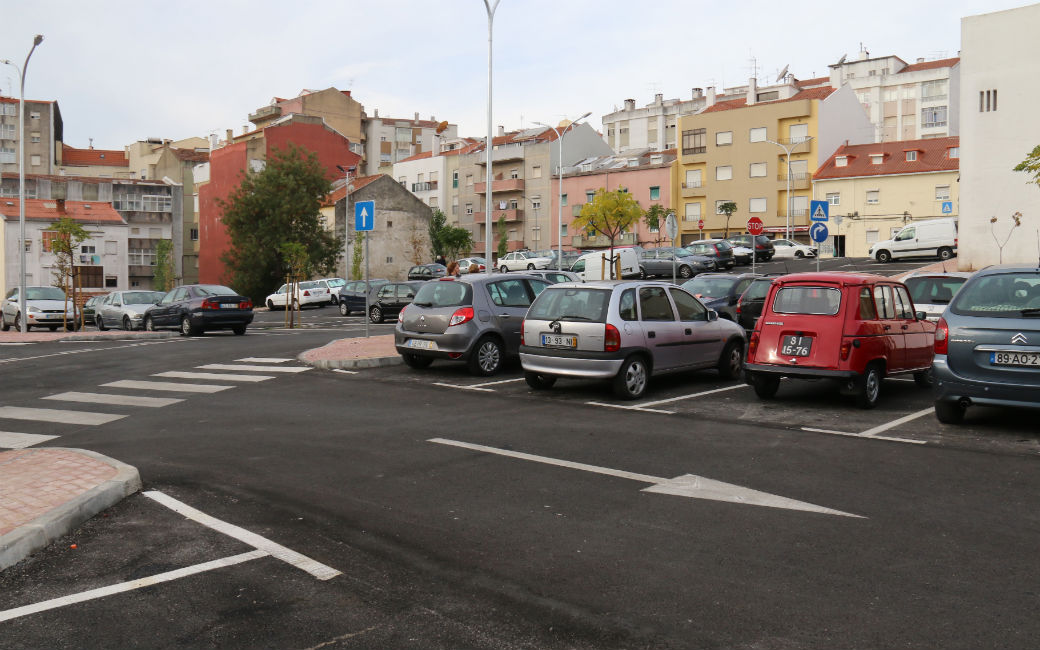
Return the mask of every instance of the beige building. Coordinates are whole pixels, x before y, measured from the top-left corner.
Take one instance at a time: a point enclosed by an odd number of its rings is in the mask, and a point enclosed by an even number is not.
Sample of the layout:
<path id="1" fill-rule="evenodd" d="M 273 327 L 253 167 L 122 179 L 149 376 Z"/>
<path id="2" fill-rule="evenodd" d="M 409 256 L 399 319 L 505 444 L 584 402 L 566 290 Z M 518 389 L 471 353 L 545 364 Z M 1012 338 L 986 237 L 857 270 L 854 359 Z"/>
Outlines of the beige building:
<path id="1" fill-rule="evenodd" d="M 827 200 L 829 207 L 831 240 L 820 247 L 822 255 L 833 254 L 850 257 L 866 257 L 873 242 L 890 238 L 907 223 L 935 218 L 959 216 L 959 139 L 955 137 L 841 146 L 814 174 L 813 193 L 816 200 Z"/>
<path id="2" fill-rule="evenodd" d="M 394 174 L 394 164 L 421 153 L 439 151 L 441 140 L 454 140 L 457 136 L 457 126 L 446 122 L 438 122 L 434 116 L 427 120 L 421 120 L 416 112 L 413 119 L 380 117 L 377 109 L 372 117 L 364 118 L 364 127 L 366 135 L 365 152 L 365 173 L 370 174 L 382 173 Z"/>
<path id="3" fill-rule="evenodd" d="M 24 104 L 26 114 L 24 118 L 24 139 L 26 143 L 25 174 L 56 174 L 61 160 L 63 135 L 63 123 L 60 110 L 56 101 L 25 100 Z M 19 144 L 18 127 L 19 98 L 0 97 L 0 172 L 17 173 Z"/>
<path id="4" fill-rule="evenodd" d="M 255 127 L 254 131 L 261 131 L 276 120 L 291 114 L 307 115 L 321 117 L 327 125 L 347 138 L 354 153 L 364 156 L 365 135 L 363 122 L 364 116 L 363 106 L 351 96 L 351 91 L 340 91 L 334 87 L 322 90 L 303 90 L 297 97 L 290 99 L 276 97 L 266 106 L 258 109 L 247 118 Z"/>

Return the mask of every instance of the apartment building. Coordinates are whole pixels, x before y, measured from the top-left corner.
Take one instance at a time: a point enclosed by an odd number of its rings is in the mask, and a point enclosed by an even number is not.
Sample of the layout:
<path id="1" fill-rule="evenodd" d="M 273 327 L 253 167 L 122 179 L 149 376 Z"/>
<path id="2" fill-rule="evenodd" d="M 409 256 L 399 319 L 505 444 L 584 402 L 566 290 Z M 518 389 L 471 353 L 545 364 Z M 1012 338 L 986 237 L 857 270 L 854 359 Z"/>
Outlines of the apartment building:
<path id="1" fill-rule="evenodd" d="M 675 148 L 677 140 L 677 122 L 680 115 L 698 112 L 705 106 L 705 96 L 702 88 L 692 88 L 692 98 L 687 100 L 673 99 L 664 100 L 663 94 L 656 94 L 653 103 L 637 108 L 635 99 L 624 99 L 623 108 L 602 116 L 602 130 L 605 141 L 612 149 L 620 154 L 649 148 L 658 151 Z"/>
<path id="2" fill-rule="evenodd" d="M 960 160 L 959 137 L 949 137 L 841 146 L 813 175 L 813 194 L 816 200 L 826 200 L 829 204 L 831 240 L 820 249 L 841 256 L 866 257 L 873 242 L 890 238 L 907 223 L 936 218 L 959 216 L 959 168 Z"/>
<path id="3" fill-rule="evenodd" d="M 749 80 L 745 97 L 716 102 L 712 88 L 708 88 L 708 105 L 698 114 L 679 117 L 680 147 L 672 184 L 672 202 L 679 218 L 681 244 L 686 244 L 702 235 L 719 236 L 726 232 L 726 217 L 719 207 L 726 202 L 736 202 L 737 211 L 729 224 L 729 231 L 742 231 L 747 219 L 755 215 L 764 221 L 768 233 L 790 233 L 807 240 L 811 177 L 818 167 L 841 144 L 871 142 L 874 130 L 850 86 L 835 90 L 828 85 L 805 87 L 789 75 L 781 85 L 759 88 L 755 79 Z"/>
<path id="4" fill-rule="evenodd" d="M 361 103 L 354 99 L 349 90 L 343 91 L 332 87 L 322 90 L 303 90 L 296 97 L 289 99 L 274 97 L 267 106 L 261 107 L 247 117 L 254 126 L 253 132 L 259 131 L 292 114 L 312 116 L 322 118 L 328 126 L 348 139 L 352 152 L 364 157 L 365 149 L 364 109 Z"/>
<path id="5" fill-rule="evenodd" d="M 416 154 L 394 164 L 390 175 L 432 209 L 439 209 L 444 212 L 450 224 L 459 225 L 458 197 L 458 154 L 475 150 L 480 141 L 469 138 L 453 138 L 443 141 L 439 135 L 435 135 L 431 150 Z"/>
<path id="6" fill-rule="evenodd" d="M 25 174 L 55 174 L 57 167 L 60 162 L 63 137 L 63 124 L 60 110 L 56 101 L 25 100 L 24 104 L 26 114 L 24 118 L 24 141 L 26 145 Z M 0 173 L 9 172 L 17 173 L 19 145 L 18 126 L 19 99 L 0 96 Z"/>
<path id="7" fill-rule="evenodd" d="M 125 152 L 121 150 L 112 150 L 96 149 L 92 146 L 86 149 L 75 148 L 65 144 L 61 144 L 61 157 L 56 173 L 60 175 L 67 175 L 81 177 L 110 178 L 135 178 Z"/>
<path id="8" fill-rule="evenodd" d="M 438 151 L 440 140 L 457 139 L 457 125 L 437 121 L 433 115 L 429 120 L 421 120 L 416 112 L 413 119 L 380 117 L 377 108 L 373 116 L 365 118 L 364 127 L 366 136 L 365 155 L 365 173 L 370 175 L 380 173 L 394 175 L 394 164 L 421 153 Z"/>

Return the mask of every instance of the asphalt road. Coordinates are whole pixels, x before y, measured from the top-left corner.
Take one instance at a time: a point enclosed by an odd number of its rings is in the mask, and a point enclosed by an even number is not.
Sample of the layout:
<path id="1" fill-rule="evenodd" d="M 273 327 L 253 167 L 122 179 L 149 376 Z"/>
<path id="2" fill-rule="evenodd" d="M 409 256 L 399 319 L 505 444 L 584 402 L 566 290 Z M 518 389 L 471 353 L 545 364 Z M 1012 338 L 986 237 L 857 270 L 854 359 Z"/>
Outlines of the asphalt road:
<path id="1" fill-rule="evenodd" d="M 298 352 L 362 330 L 360 318 L 342 319 L 327 309 L 304 311 L 304 329 L 288 332 L 276 327 L 281 313 L 261 313 L 247 337 L 219 334 L 142 343 L 46 343 L 0 349 L 4 405 L 126 415 L 102 426 L 0 420 L 0 429 L 59 436 L 45 444 L 91 449 L 139 467 L 147 494 L 134 495 L 31 559 L 0 573 L 0 647 L 9 648 L 319 648 L 1034 648 L 1039 634 L 1040 567 L 1037 562 L 1040 435 L 1022 412 L 973 412 L 965 429 L 947 428 L 921 412 L 930 402 L 912 383 L 887 382 L 881 407 L 865 413 L 818 384 L 786 382 L 777 400 L 764 405 L 747 389 L 707 371 L 656 382 L 640 403 L 618 403 L 601 384 L 563 381 L 547 394 L 528 391 L 515 366 L 499 377 L 478 381 L 457 365 L 437 363 L 422 373 L 399 367 L 347 373 L 291 370 Z M 186 519 L 159 501 L 159 493 L 285 548 L 260 555 L 229 531 Z M 45 399 L 68 391 L 182 399 L 163 407 Z M 116 382 L 160 381 L 232 386 L 209 394 L 104 386 Z M 68 596 L 178 571 L 191 574 L 76 603 Z M 64 597 L 54 608 L 4 620 L 5 611 Z M 166 371 L 229 374 L 240 379 L 161 378 L 152 375 Z M 327 579 L 309 563 L 290 564 L 292 551 L 341 574 Z M 210 364 L 261 367 L 257 370 L 199 369 Z"/>

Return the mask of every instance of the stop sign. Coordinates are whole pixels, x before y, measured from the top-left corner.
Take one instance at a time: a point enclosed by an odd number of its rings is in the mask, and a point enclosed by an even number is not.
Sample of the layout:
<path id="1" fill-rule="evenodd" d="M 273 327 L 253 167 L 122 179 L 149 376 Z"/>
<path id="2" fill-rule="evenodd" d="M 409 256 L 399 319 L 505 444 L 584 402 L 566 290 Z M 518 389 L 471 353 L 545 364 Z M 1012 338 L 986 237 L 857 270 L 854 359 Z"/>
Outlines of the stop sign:
<path id="1" fill-rule="evenodd" d="M 747 229 L 749 233 L 756 236 L 762 234 L 764 225 L 761 219 L 757 217 L 753 217 L 748 220 L 747 225 Z"/>
<path id="2" fill-rule="evenodd" d="M 703 230 L 704 228 L 704 223 L 703 219 L 699 219 L 698 222 L 698 228 L 699 230 Z"/>

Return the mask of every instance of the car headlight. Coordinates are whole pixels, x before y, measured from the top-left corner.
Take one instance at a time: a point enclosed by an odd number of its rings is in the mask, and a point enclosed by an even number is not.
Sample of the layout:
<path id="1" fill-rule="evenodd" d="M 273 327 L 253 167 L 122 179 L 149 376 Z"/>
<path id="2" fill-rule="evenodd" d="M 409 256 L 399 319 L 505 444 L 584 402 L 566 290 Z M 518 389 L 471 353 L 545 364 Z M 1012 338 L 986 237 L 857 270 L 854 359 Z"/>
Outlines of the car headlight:
<path id="1" fill-rule="evenodd" d="M 40 308 L 34 305 L 28 305 L 27 308 L 27 312 L 32 313 L 41 313 L 42 311 Z"/>

